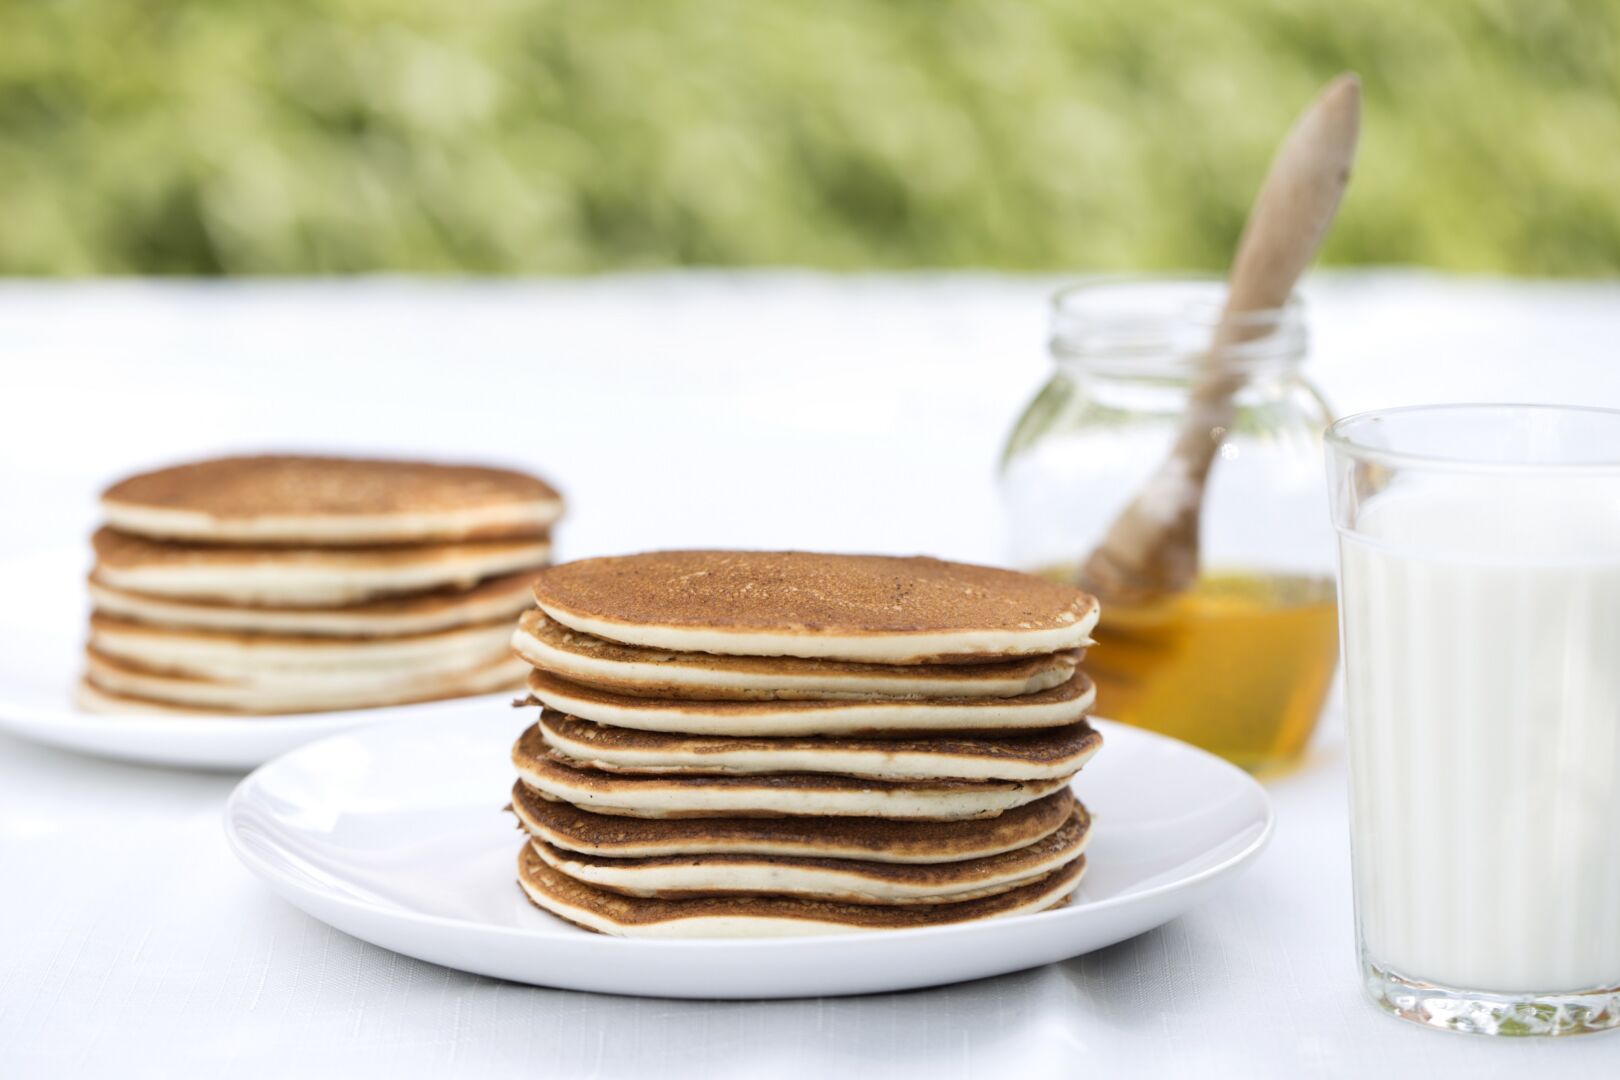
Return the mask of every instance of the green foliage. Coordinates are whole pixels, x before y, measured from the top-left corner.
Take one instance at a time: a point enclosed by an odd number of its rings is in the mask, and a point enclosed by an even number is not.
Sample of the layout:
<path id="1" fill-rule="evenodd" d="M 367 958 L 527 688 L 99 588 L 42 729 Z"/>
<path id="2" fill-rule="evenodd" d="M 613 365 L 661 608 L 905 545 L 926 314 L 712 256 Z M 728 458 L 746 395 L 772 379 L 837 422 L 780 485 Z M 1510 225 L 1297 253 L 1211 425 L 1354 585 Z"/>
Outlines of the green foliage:
<path id="1" fill-rule="evenodd" d="M 1349 0 L 1333 4 L 1264 0 L 887 0 L 755 0 L 0 0 L 0 272 L 244 274 L 377 271 L 568 272 L 676 265 L 809 265 L 842 269 L 961 265 L 1050 270 L 1223 267 L 1276 138 L 1323 81 L 1343 68 L 1361 72 L 1368 94 L 1362 161 L 1326 260 L 1338 264 L 1412 262 L 1456 270 L 1595 275 L 1620 271 L 1620 5 L 1608 0 Z"/>

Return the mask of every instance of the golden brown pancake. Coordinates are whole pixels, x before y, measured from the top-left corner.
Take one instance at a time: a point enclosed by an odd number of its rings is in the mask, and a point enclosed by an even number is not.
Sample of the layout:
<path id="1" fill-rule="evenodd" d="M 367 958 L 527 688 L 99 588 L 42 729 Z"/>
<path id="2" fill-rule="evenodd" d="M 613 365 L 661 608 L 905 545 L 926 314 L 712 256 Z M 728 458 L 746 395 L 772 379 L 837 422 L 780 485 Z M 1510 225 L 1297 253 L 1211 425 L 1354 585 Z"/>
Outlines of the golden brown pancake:
<path id="1" fill-rule="evenodd" d="M 513 650 L 533 665 L 576 683 L 628 696 L 722 700 L 820 700 L 881 697 L 1008 697 L 1038 692 L 1067 682 L 1077 667 L 1083 651 L 1071 650 L 995 663 L 888 665 L 789 657 L 746 657 L 672 651 L 621 644 L 571 630 L 535 609 L 524 613 L 512 639 Z"/>
<path id="2" fill-rule="evenodd" d="M 79 710 L 86 713 L 103 714 L 155 715 L 181 717 L 211 717 L 223 714 L 227 710 L 176 705 L 104 690 L 98 687 L 85 674 L 74 687 L 73 700 Z"/>
<path id="3" fill-rule="evenodd" d="M 1033 883 L 993 896 L 956 903 L 888 905 L 852 904 L 782 896 L 751 896 L 664 900 L 625 896 L 587 885 L 547 865 L 527 842 L 518 856 L 518 881 L 532 902 L 542 909 L 589 930 L 626 937 L 744 937 L 789 936 L 865 930 L 893 930 L 947 925 L 1045 910 L 1068 898 L 1078 886 L 1086 866 L 1084 855 Z"/>
<path id="4" fill-rule="evenodd" d="M 620 696 L 569 682 L 542 671 L 531 671 L 528 682 L 532 699 L 554 710 L 609 726 L 703 735 L 758 736 L 871 734 L 902 737 L 919 732 L 1002 731 L 1071 726 L 1086 716 L 1096 694 L 1090 680 L 1080 671 L 1061 687 L 1012 698 L 874 699 L 843 699 L 819 701 L 707 701 Z"/>
<path id="5" fill-rule="evenodd" d="M 90 618 L 90 645 L 96 652 L 149 670 L 181 673 L 247 684 L 278 684 L 297 677 L 341 678 L 350 673 L 377 673 L 387 670 L 409 676 L 465 670 L 505 655 L 508 623 L 502 621 L 459 627 L 419 635 L 349 638 L 252 633 L 153 626 L 97 612 Z"/>
<path id="6" fill-rule="evenodd" d="M 605 726 L 543 709 L 537 730 L 554 757 L 576 766 L 629 774 L 739 774 L 785 772 L 821 772 L 889 780 L 1035 780 L 1074 775 L 1100 747 L 1103 738 L 1084 721 L 1067 727 L 998 734 L 926 735 L 903 738 L 865 738 L 850 736 L 759 738 L 684 735 Z"/>
<path id="7" fill-rule="evenodd" d="M 93 534 L 97 579 L 116 589 L 145 594 L 277 607 L 337 607 L 385 596 L 453 587 L 469 587 L 482 580 L 540 566 L 549 556 L 549 541 L 543 538 L 438 544 L 329 548 L 226 547 L 154 541 L 104 528 Z"/>
<path id="8" fill-rule="evenodd" d="M 809 773 L 785 773 L 739 776 L 646 775 L 636 776 L 571 767 L 551 757 L 537 730 L 530 727 L 513 747 L 512 760 L 521 779 L 542 794 L 599 813 L 640 817 L 873 816 L 901 820 L 955 820 L 993 816 L 1045 796 L 1067 785 L 1068 777 L 1034 781 L 887 781 Z"/>
<path id="9" fill-rule="evenodd" d="M 412 675 L 386 671 L 379 675 L 361 674 L 242 683 L 147 670 L 86 649 L 86 682 L 96 693 L 79 695 L 81 706 L 93 711 L 153 711 L 148 705 L 177 706 L 182 710 L 213 713 L 276 714 L 367 708 L 489 693 L 511 688 L 521 675 L 522 663 L 504 655 L 460 671 Z"/>
<path id="10" fill-rule="evenodd" d="M 162 539 L 184 539 L 219 543 L 348 545 L 540 536 L 561 514 L 564 504 L 556 491 L 536 477 L 505 469 L 404 461 L 294 455 L 267 455 L 214 459 L 157 470 L 125 479 L 105 491 L 101 502 L 109 524 L 121 530 Z"/>
<path id="11" fill-rule="evenodd" d="M 549 618 L 581 632 L 627 644 L 671 650 L 750 656 L 788 656 L 884 663 L 1003 660 L 1016 655 L 1046 654 L 1084 646 L 1098 612 L 1096 600 L 1077 588 L 1013 571 L 914 557 L 834 555 L 802 552 L 674 551 L 581 560 L 540 573 L 533 590 L 537 603 Z"/>
<path id="12" fill-rule="evenodd" d="M 552 846 L 591 855 L 622 858 L 687 855 L 748 854 L 818 857 L 904 863 L 936 863 L 988 857 L 1041 841 L 1063 825 L 1078 806 L 1069 787 L 989 819 L 945 822 L 892 820 L 880 818 L 697 818 L 651 819 L 597 814 L 541 795 L 519 781 L 512 788 L 512 809 L 532 836 Z"/>
<path id="13" fill-rule="evenodd" d="M 591 886 L 626 895 L 666 899 L 732 895 L 782 895 L 856 904 L 926 904 L 960 902 L 1009 891 L 1050 874 L 1083 853 L 1090 821 L 1079 807 L 1068 821 L 1044 839 L 1020 849 L 983 858 L 945 863 L 915 864 L 824 858 L 759 855 L 690 855 L 626 859 L 584 855 L 532 840 L 535 852 L 551 867 Z"/>
<path id="14" fill-rule="evenodd" d="M 152 625 L 226 631 L 341 637 L 402 636 L 436 632 L 460 626 L 515 618 L 533 603 L 528 591 L 534 573 L 532 569 L 486 580 L 468 589 L 446 589 L 374 600 L 333 608 L 277 608 L 147 595 L 112 588 L 93 574 L 87 583 L 97 611 Z"/>

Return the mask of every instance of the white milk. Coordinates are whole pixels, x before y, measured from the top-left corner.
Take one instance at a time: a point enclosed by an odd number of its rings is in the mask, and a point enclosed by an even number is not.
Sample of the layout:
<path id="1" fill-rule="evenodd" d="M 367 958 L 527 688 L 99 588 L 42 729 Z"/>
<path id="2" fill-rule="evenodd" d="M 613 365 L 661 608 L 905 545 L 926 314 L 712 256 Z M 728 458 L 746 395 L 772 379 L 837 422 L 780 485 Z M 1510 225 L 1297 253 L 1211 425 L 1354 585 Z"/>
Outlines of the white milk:
<path id="1" fill-rule="evenodd" d="M 1342 536 L 1342 614 L 1351 744 L 1352 814 L 1358 917 L 1367 956 L 1395 974 L 1461 989 L 1507 992 L 1562 992 L 1620 985 L 1620 481 L 1455 477 L 1400 484 L 1368 502 L 1352 535 Z"/>

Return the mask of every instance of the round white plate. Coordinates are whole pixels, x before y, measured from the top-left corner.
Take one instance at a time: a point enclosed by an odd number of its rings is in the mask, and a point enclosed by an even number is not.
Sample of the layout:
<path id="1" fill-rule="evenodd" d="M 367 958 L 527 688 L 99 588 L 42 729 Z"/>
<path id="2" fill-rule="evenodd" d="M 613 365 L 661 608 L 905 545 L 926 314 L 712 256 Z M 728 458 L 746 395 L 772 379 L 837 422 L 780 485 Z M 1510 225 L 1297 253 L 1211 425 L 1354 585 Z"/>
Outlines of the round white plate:
<path id="1" fill-rule="evenodd" d="M 71 700 L 82 670 L 89 602 L 83 585 L 90 557 L 85 549 L 0 562 L 0 660 L 0 731 L 41 743 L 104 757 L 179 767 L 238 770 L 253 768 L 306 743 L 362 726 L 421 716 L 446 724 L 504 709 L 515 695 L 511 692 L 442 702 L 349 711 L 281 716 L 184 716 L 106 715 L 80 711 Z"/>
<path id="2" fill-rule="evenodd" d="M 1074 901 L 1062 910 L 951 927 L 755 940 L 630 940 L 583 932 L 531 906 L 514 880 L 521 839 L 504 807 L 513 781 L 509 746 L 534 715 L 495 708 L 450 724 L 428 717 L 355 731 L 298 749 L 245 777 L 226 804 L 224 824 L 231 847 L 252 872 L 293 905 L 355 937 L 404 954 L 469 972 L 551 987 L 635 995 L 701 998 L 764 998 L 852 994 L 917 988 L 1017 971 L 1099 949 L 1161 925 L 1207 897 L 1259 854 L 1272 831 L 1273 815 L 1264 789 L 1239 769 L 1178 741 L 1100 720 L 1106 745 L 1075 783 L 1095 819 L 1086 875 Z"/>

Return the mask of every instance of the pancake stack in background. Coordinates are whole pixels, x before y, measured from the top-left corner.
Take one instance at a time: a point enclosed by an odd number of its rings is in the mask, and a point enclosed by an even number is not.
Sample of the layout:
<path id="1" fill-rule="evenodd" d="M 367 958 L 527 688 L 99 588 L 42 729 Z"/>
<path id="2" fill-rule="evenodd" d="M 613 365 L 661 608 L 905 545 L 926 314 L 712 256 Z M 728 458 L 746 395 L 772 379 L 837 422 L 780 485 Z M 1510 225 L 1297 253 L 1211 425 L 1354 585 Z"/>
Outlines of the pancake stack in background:
<path id="1" fill-rule="evenodd" d="M 1047 909 L 1064 903 L 1080 882 L 1090 821 L 1068 783 L 1102 741 L 1084 720 L 1094 692 L 1078 665 L 1098 611 L 1095 600 L 1074 588 L 1007 571 L 927 559 L 756 552 L 688 551 L 586 560 L 550 568 L 534 584 L 537 609 L 524 614 L 513 637 L 513 651 L 535 667 L 528 684 L 540 718 L 515 744 L 512 807 L 529 836 L 519 856 L 519 883 L 535 905 L 587 929 L 628 937 L 781 935 L 934 926 Z"/>
<path id="2" fill-rule="evenodd" d="M 507 650 L 513 618 L 530 604 L 529 586 L 550 555 L 549 531 L 564 509 L 559 493 L 536 477 L 494 468 L 306 456 L 220 458 L 139 475 L 115 484 L 101 498 L 106 524 L 92 537 L 96 559 L 89 585 L 94 607 L 79 705 L 96 712 L 187 712 L 269 714 L 360 708 L 489 692 L 518 686 L 526 670 Z"/>

